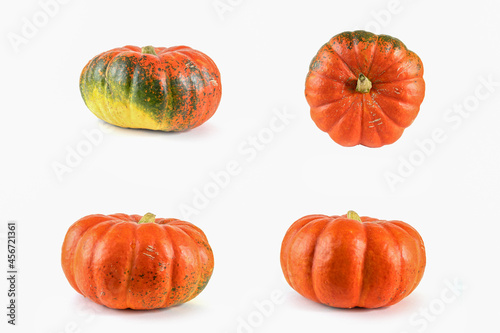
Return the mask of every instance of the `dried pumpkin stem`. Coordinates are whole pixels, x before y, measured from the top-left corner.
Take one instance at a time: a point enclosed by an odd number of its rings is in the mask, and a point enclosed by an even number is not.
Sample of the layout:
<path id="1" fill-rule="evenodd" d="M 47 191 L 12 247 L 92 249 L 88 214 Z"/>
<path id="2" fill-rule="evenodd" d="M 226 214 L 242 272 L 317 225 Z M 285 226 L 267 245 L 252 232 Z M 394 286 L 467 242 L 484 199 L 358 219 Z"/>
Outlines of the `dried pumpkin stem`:
<path id="1" fill-rule="evenodd" d="M 155 215 L 151 213 L 147 213 L 142 217 L 138 223 L 138 224 L 149 223 L 154 223 L 155 221 L 156 216 Z"/>
<path id="2" fill-rule="evenodd" d="M 142 47 L 141 51 L 144 55 L 145 54 L 157 55 L 153 46 L 144 46 L 146 47 Z"/>
<path id="3" fill-rule="evenodd" d="M 371 88 L 372 88 L 372 84 L 371 82 L 365 75 L 361 74 L 360 74 L 358 78 L 356 87 L 356 91 L 362 93 L 369 93 Z"/>
<path id="4" fill-rule="evenodd" d="M 347 217 L 348 219 L 352 219 L 357 221 L 362 222 L 361 219 L 357 213 L 351 210 L 349 212 L 348 210 Z"/>

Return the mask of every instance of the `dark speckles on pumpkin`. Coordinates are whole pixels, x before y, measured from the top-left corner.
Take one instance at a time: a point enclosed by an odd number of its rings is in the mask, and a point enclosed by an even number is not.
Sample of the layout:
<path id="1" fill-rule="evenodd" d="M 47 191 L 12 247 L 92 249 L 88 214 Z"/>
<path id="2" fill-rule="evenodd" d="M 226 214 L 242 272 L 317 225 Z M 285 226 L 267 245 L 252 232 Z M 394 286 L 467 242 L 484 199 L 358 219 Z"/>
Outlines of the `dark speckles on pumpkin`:
<path id="1" fill-rule="evenodd" d="M 315 58 L 311 63 L 310 67 L 311 68 L 309 69 L 314 71 L 320 69 L 323 64 L 319 59 Z"/>
<path id="2" fill-rule="evenodd" d="M 113 255 L 110 263 L 102 261 L 96 266 L 89 265 L 89 271 L 103 271 L 99 274 L 86 274 L 81 277 L 90 279 L 79 283 L 86 286 L 81 293 L 99 303 L 99 298 L 106 298 L 106 306 L 114 307 L 118 303 L 120 308 L 125 304 L 137 309 L 150 309 L 175 305 L 187 301 L 199 294 L 201 280 L 210 277 L 213 267 L 201 262 L 197 268 L 183 263 L 189 262 L 193 264 L 192 257 L 185 260 L 176 260 L 159 251 L 157 255 L 158 261 L 154 262 L 137 260 L 142 252 L 131 249 L 135 256 L 131 257 L 132 261 L 127 264 L 121 259 L 117 261 L 118 257 Z M 192 234 L 193 240 L 188 244 L 208 244 L 203 234 L 198 232 Z M 103 284 L 110 288 L 114 285 L 117 289 L 113 291 L 113 299 L 108 291 L 112 289 L 102 289 Z M 197 245 L 191 250 L 207 252 L 203 247 Z M 175 269 L 171 273 L 167 266 L 176 265 Z M 131 242 L 140 245 L 139 249 L 143 247 L 139 240 Z M 114 274 L 119 274 L 121 278 L 113 278 Z M 123 269 L 124 264 L 133 270 Z M 176 255 L 184 255 L 179 250 Z M 186 255 L 190 256 L 192 252 L 187 251 Z M 120 296 L 115 296 L 120 290 Z M 105 291 L 105 296 L 100 293 Z M 198 276 L 204 277 L 198 280 Z M 111 251 L 111 246 L 107 249 Z M 105 280 L 96 281 L 104 278 Z M 146 265 L 141 267 L 142 263 Z"/>
<path id="3" fill-rule="evenodd" d="M 82 72 L 80 87 L 84 99 L 87 105 L 98 117 L 118 126 L 129 127 L 141 127 L 126 123 L 127 119 L 120 119 L 120 113 L 128 115 L 130 111 L 131 103 L 135 104 L 134 110 L 140 110 L 150 121 L 151 125 L 144 128 L 158 129 L 168 131 L 180 131 L 198 126 L 212 116 L 219 104 L 221 92 L 220 81 L 218 70 L 212 60 L 202 53 L 186 47 L 182 53 L 161 51 L 158 57 L 143 56 L 138 52 L 127 49 L 112 50 L 97 57 Z M 129 119 L 141 119 L 142 113 L 138 115 Z M 112 67 L 108 72 L 107 68 L 111 63 Z"/>
<path id="4" fill-rule="evenodd" d="M 423 83 L 423 68 L 417 55 L 409 50 L 399 39 L 384 35 L 378 36 L 366 31 L 343 32 L 335 36 L 321 48 L 311 62 L 306 81 L 305 96 L 311 108 L 310 114 L 318 127 L 329 134 L 332 139 L 343 146 L 354 146 L 360 144 L 371 147 L 378 147 L 392 143 L 400 137 L 404 129 L 410 125 L 417 114 L 424 95 L 425 87 Z M 363 99 L 362 103 L 355 103 L 357 80 L 363 71 L 373 84 L 370 94 L 371 98 Z M 374 119 L 382 119 L 375 128 L 372 123 Z M 401 89 L 394 90 L 394 84 Z M 365 108 L 366 112 L 358 111 Z M 363 117 L 358 115 L 368 115 Z"/>

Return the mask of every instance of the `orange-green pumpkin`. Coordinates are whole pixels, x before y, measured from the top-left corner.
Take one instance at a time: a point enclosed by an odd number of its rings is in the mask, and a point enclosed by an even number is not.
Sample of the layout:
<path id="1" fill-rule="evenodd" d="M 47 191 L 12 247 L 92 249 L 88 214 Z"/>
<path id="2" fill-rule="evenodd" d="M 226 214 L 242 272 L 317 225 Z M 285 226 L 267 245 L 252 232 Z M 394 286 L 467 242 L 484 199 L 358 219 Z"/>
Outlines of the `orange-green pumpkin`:
<path id="1" fill-rule="evenodd" d="M 122 309 L 126 308 L 143 310 L 167 307 L 187 302 L 195 297 L 204 289 L 210 278 L 214 267 L 214 259 L 212 250 L 203 231 L 192 224 L 181 220 L 157 218 L 149 213 L 143 216 L 122 214 L 104 215 L 90 215 L 80 219 L 69 228 L 62 247 L 62 268 L 71 286 L 79 293 L 97 303 L 111 308 Z"/>
<path id="2" fill-rule="evenodd" d="M 221 98 L 221 84 L 219 71 L 213 60 L 203 53 L 186 46 L 178 46 L 169 48 L 148 46 L 141 49 L 135 46 L 126 46 L 107 51 L 93 58 L 83 69 L 80 79 L 80 90 L 87 107 L 99 118 L 113 125 L 129 128 L 137 128 L 166 131 L 184 131 L 201 125 L 215 113 Z"/>

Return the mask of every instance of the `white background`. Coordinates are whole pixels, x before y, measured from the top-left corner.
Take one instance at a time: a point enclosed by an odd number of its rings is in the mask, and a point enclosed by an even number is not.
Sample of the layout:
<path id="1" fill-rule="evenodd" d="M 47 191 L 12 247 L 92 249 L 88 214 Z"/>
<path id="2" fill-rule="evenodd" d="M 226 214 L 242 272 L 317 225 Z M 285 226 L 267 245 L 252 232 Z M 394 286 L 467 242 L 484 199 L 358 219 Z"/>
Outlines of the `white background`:
<path id="1" fill-rule="evenodd" d="M 6 225 L 8 220 L 17 220 L 19 237 L 18 327 L 6 325 L 7 283 L 3 277 L 0 284 L 1 328 L 19 332 L 142 332 L 150 330 L 172 332 L 316 332 L 448 332 L 495 331 L 499 309 L 498 237 L 500 106 L 500 8 L 497 0 L 455 1 L 406 0 L 308 1 L 221 0 L 179 1 L 64 1 L 44 23 L 44 7 L 36 0 L 2 1 L 0 19 L 2 31 L 1 129 L 0 204 L 2 270 L 6 271 Z M 92 213 L 154 213 L 162 217 L 188 218 L 181 211 L 181 205 L 192 205 L 197 192 L 212 182 L 210 173 L 218 173 L 232 160 L 239 162 L 240 172 L 189 220 L 205 230 L 216 259 L 214 274 L 205 291 L 188 304 L 169 309 L 144 312 L 113 310 L 98 306 L 76 293 L 66 281 L 60 266 L 60 248 L 67 229 L 75 220 Z M 401 219 L 414 226 L 425 240 L 428 264 L 421 284 L 408 298 L 389 308 L 374 310 L 342 310 L 319 305 L 301 297 L 286 284 L 279 263 L 280 243 L 288 227 L 298 218 L 312 213 L 343 214 L 350 209 L 379 219 Z M 312 123 L 304 96 L 304 83 L 309 63 L 319 48 L 335 34 L 359 28 L 396 36 L 420 56 L 425 66 L 426 95 L 419 116 L 395 144 L 377 149 L 340 147 Z M 86 62 L 103 51 L 128 44 L 161 46 L 188 45 L 206 53 L 219 65 L 224 95 L 217 112 L 207 123 L 189 132 L 176 134 L 106 127 L 85 107 L 78 88 L 79 75 Z M 66 163 L 69 152 L 89 144 L 85 133 L 98 131 L 101 139 L 59 180 L 53 165 Z M 294 117 L 269 140 L 269 126 L 276 112 L 287 112 Z M 240 150 L 251 147 L 248 138 L 260 135 L 267 139 L 254 158 Z M 22 35 L 26 21 L 40 25 L 16 48 L 8 38 Z M 427 142 L 435 130 L 445 132 L 445 141 L 428 145 L 425 155 L 417 143 Z M 284 295 L 271 310 L 262 312 L 255 303 L 268 304 L 272 292 Z M 385 176 L 399 173 L 403 180 L 391 187 Z M 219 14 L 213 4 L 227 4 L 231 10 Z M 455 112 L 459 108 L 465 110 L 462 117 Z M 450 282 L 462 287 L 450 290 Z"/>

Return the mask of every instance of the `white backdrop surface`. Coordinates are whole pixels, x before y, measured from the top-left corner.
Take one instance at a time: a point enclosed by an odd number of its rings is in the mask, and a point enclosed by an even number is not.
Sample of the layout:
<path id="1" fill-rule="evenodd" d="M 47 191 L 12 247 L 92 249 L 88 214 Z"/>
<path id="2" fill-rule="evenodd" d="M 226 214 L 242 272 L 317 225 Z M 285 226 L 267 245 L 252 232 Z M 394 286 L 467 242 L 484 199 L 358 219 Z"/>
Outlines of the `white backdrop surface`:
<path id="1" fill-rule="evenodd" d="M 6 223 L 11 220 L 18 221 L 18 320 L 15 328 L 8 324 L 4 307 L 0 327 L 11 332 L 129 332 L 158 330 L 172 332 L 316 332 L 454 332 L 491 331 L 500 310 L 497 259 L 500 252 L 498 210 L 500 182 L 500 108 L 500 7 L 498 1 L 363 0 L 353 1 L 263 1 L 227 0 L 165 1 L 29 0 L 2 2 L 0 12 L 3 73 L 0 128 L 1 170 L 0 175 L 1 267 L 6 271 Z M 97 305 L 76 293 L 67 282 L 60 266 L 60 249 L 68 226 L 87 214 L 118 212 L 184 218 L 204 229 L 215 254 L 215 271 L 207 287 L 193 302 L 169 309 L 144 312 L 111 310 Z M 287 228 L 300 217 L 315 213 L 337 215 L 351 210 L 382 219 L 401 219 L 414 226 L 422 235 L 427 248 L 427 268 L 420 286 L 407 298 L 393 307 L 374 310 L 342 310 L 319 305 L 301 297 L 284 281 L 279 264 L 280 245 Z M 420 56 L 425 67 L 426 96 L 417 119 L 396 143 L 376 150 L 363 147 L 344 148 L 336 144 L 312 122 L 304 95 L 304 83 L 310 60 L 327 40 L 339 32 L 364 29 L 397 37 Z M 109 127 L 86 109 L 78 88 L 79 75 L 86 62 L 102 51 L 129 44 L 163 46 L 188 45 L 209 55 L 220 68 L 223 94 L 218 111 L 207 123 L 189 132 L 172 134 Z M 230 163 L 238 165 L 237 172 L 215 189 L 212 185 Z M 7 280 L 0 279 L 0 304 L 7 304 Z M 69 172 L 56 172 L 55 165 L 68 165 Z M 270 130 L 272 123 L 279 123 L 279 130 Z M 437 130 L 441 140 L 432 139 Z"/>

